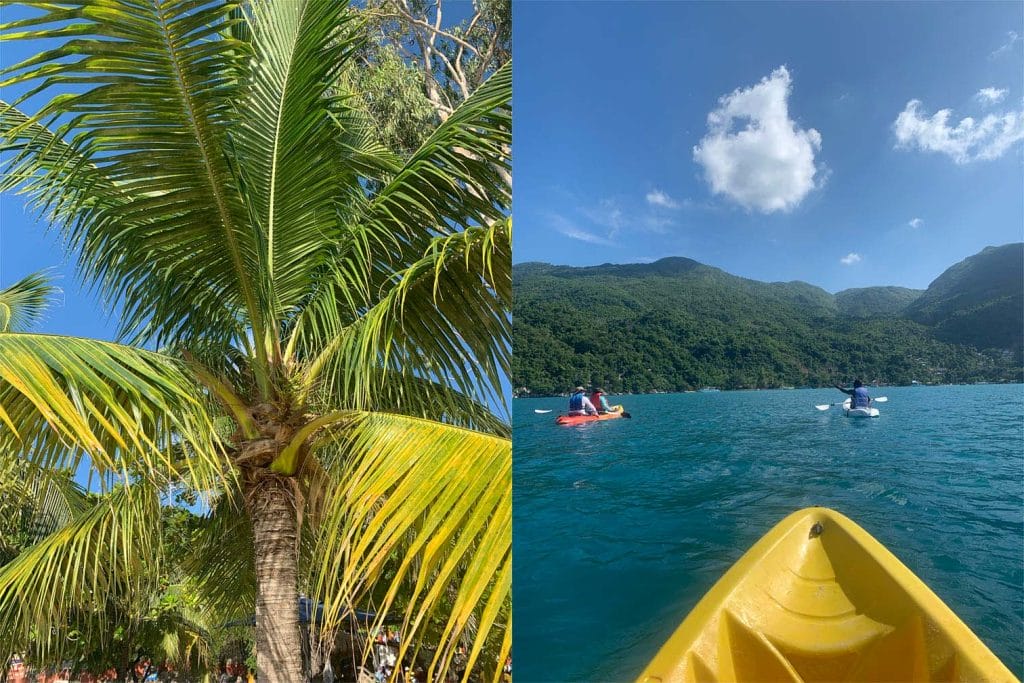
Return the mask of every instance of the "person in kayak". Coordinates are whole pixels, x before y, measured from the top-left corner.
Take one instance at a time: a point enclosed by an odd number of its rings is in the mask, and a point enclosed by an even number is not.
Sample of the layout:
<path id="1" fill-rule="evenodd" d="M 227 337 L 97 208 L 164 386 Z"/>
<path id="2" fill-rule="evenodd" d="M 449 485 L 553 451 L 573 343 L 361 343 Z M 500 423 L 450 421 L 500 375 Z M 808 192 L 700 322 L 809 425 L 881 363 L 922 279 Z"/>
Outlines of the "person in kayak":
<path id="1" fill-rule="evenodd" d="M 581 386 L 576 386 L 574 393 L 570 396 L 568 414 L 569 416 L 590 415 L 595 415 L 599 413 L 591 401 L 585 394 L 585 388 Z"/>
<path id="2" fill-rule="evenodd" d="M 853 389 L 846 389 L 839 385 L 833 385 L 838 389 L 844 393 L 852 396 L 851 404 L 851 408 L 870 408 L 871 400 L 861 380 L 857 379 L 854 382 Z"/>
<path id="3" fill-rule="evenodd" d="M 610 406 L 608 403 L 602 388 L 597 388 L 590 397 L 590 402 L 594 405 L 598 412 L 602 414 L 622 411 L 622 405 Z"/>

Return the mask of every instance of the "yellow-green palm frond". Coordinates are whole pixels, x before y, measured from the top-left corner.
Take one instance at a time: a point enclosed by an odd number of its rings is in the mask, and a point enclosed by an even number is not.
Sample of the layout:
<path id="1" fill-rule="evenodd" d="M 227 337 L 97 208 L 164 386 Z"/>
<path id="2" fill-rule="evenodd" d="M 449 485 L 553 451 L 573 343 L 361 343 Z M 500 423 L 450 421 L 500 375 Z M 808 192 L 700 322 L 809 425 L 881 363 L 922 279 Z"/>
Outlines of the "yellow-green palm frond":
<path id="1" fill-rule="evenodd" d="M 221 480 L 225 461 L 212 422 L 194 379 L 176 362 L 163 355 L 106 342 L 70 337 L 16 333 L 0 334 L 0 449 L 18 454 L 40 469 L 76 469 L 83 456 L 88 456 L 91 467 L 101 475 L 113 474 L 127 477 L 130 472 L 150 476 L 172 477 L 186 469 L 197 486 L 213 490 Z M 177 463 L 177 453 L 186 448 L 190 456 Z"/>
<path id="2" fill-rule="evenodd" d="M 0 333 L 15 331 L 27 331 L 40 321 L 49 301 L 58 290 L 52 283 L 51 279 L 44 271 L 29 275 L 0 291 Z"/>
<path id="3" fill-rule="evenodd" d="M 58 658 L 68 642 L 65 638 L 70 627 L 80 631 L 88 638 L 102 638 L 111 633 L 110 621 L 117 606 L 111 602 L 114 596 L 145 603 L 152 594 L 160 555 L 159 536 L 152 531 L 159 526 L 160 508 L 158 492 L 152 487 L 134 485 L 116 489 L 37 544 L 23 552 L 0 570 L 0 641 L 15 649 L 33 647 L 40 656 Z"/>
<path id="4" fill-rule="evenodd" d="M 395 413 L 439 421 L 473 430 L 487 433 L 504 438 L 511 438 L 511 426 L 507 420 L 494 413 L 491 408 L 477 400 L 458 391 L 446 383 L 414 376 L 404 372 L 387 368 L 380 371 L 381 378 L 371 380 L 375 390 L 366 409 L 373 412 Z M 320 400 L 327 401 L 329 397 L 324 396 Z"/>
<path id="5" fill-rule="evenodd" d="M 510 639 L 493 636 L 499 614 L 511 598 L 511 444 L 508 440 L 431 421 L 378 413 L 363 413 L 333 436 L 331 450 L 339 460 L 324 459 L 329 478 L 334 482 L 331 495 L 322 500 L 314 522 L 319 530 L 310 581 L 316 597 L 324 601 L 327 626 L 338 625 L 346 610 L 366 599 L 382 581 L 387 588 L 378 607 L 380 614 L 404 610 L 402 649 L 412 651 L 426 640 L 438 645 L 431 657 L 432 678 L 447 669 L 460 638 L 471 639 L 470 670 L 489 638 L 504 643 L 491 662 L 480 663 L 485 671 L 504 660 Z"/>

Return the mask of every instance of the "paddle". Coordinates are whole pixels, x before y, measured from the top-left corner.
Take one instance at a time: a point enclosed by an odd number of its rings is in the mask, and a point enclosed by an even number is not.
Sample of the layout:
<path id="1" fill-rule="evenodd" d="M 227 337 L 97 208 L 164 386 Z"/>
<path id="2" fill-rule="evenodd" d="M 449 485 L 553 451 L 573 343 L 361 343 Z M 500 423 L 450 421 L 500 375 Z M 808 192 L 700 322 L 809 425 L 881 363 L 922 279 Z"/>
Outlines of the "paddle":
<path id="1" fill-rule="evenodd" d="M 538 414 L 544 414 L 552 412 L 552 410 L 548 409 L 549 410 L 538 409 L 534 409 L 534 412 Z"/>
<path id="2" fill-rule="evenodd" d="M 621 414 L 623 418 L 631 419 L 632 417 L 630 413 L 623 411 L 622 410 Z"/>
<path id="3" fill-rule="evenodd" d="M 834 406 L 843 405 L 845 401 L 841 402 L 828 404 L 816 405 L 814 407 L 820 411 L 824 411 Z M 883 403 L 888 401 L 888 397 L 881 397 L 873 399 L 872 398 L 872 402 Z"/>

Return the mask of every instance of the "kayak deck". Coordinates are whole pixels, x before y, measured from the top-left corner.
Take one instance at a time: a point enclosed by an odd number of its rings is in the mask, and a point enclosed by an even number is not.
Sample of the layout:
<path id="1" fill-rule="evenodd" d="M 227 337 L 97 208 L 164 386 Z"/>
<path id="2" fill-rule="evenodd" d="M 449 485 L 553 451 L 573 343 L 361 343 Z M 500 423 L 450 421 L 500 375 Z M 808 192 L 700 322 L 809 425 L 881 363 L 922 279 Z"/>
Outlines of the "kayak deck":
<path id="1" fill-rule="evenodd" d="M 826 508 L 809 508 L 790 515 L 763 537 L 712 587 L 663 646 L 638 679 L 641 683 L 715 681 L 1013 681 L 1017 680 L 955 614 L 901 562 L 860 527 L 842 515 Z"/>
<path id="2" fill-rule="evenodd" d="M 620 411 L 594 415 L 569 416 L 563 415 L 559 416 L 555 419 L 556 424 L 565 425 L 574 425 L 606 420 L 622 418 L 624 414 Z"/>
<path id="3" fill-rule="evenodd" d="M 851 408 L 851 402 L 848 398 L 843 404 L 844 415 L 848 417 L 865 418 L 874 418 L 879 417 L 879 410 L 873 407 Z"/>

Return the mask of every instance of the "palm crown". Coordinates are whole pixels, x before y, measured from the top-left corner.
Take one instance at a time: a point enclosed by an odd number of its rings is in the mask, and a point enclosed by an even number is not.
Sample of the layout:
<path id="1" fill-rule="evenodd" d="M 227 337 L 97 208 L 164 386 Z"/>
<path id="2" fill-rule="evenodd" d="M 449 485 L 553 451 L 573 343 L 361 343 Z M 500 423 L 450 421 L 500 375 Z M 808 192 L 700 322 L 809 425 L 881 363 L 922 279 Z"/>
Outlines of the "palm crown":
<path id="1" fill-rule="evenodd" d="M 0 640 L 59 648 L 59 625 L 70 619 L 102 624 L 105 590 L 147 571 L 135 547 L 159 521 L 161 493 L 170 485 L 209 496 L 210 514 L 198 551 L 248 539 L 242 562 L 194 562 L 194 586 L 210 610 L 225 615 L 256 606 L 260 680 L 298 681 L 300 663 L 295 603 L 300 585 L 325 603 L 325 628 L 339 627 L 348 609 L 374 594 L 382 614 L 401 602 L 407 649 L 429 630 L 435 671 L 445 668 L 459 639 L 473 638 L 472 661 L 507 608 L 510 580 L 510 448 L 507 423 L 486 406 L 502 403 L 500 381 L 508 371 L 511 224 L 508 218 L 511 68 L 499 69 L 403 163 L 374 142 L 369 125 L 336 78 L 362 37 L 345 4 L 329 0 L 227 2 L 187 0 L 23 2 L 39 11 L 4 26 L 5 39 L 57 39 L 59 45 L 7 70 L 4 84 L 31 84 L 26 96 L 59 91 L 32 116 L 1 102 L 0 140 L 7 157 L 2 188 L 22 192 L 67 238 L 86 280 L 123 308 L 120 343 L 25 333 L 40 297 L 0 298 L 0 452 L 25 458 L 38 478 L 85 463 L 121 490 L 0 570 Z M 508 650 L 510 633 L 505 627 L 499 659 Z"/>

